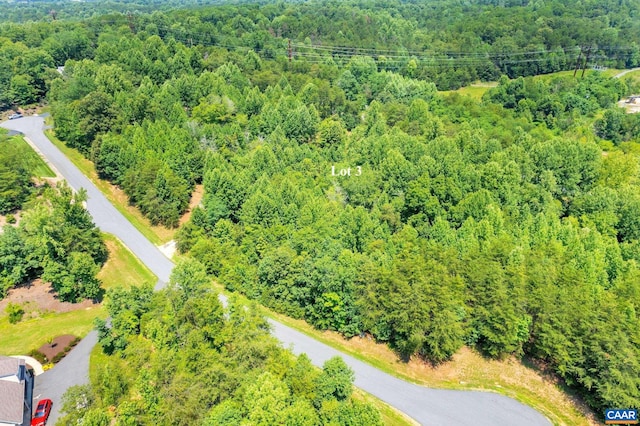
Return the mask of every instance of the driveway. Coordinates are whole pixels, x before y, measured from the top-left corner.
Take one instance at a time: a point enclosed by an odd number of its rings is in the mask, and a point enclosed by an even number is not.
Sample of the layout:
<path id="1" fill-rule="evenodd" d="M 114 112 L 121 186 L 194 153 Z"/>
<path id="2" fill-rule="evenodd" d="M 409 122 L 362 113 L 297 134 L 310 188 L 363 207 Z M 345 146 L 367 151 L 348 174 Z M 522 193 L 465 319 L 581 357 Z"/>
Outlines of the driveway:
<path id="1" fill-rule="evenodd" d="M 355 385 L 403 412 L 423 425 L 459 425 L 494 426 L 520 424 L 529 426 L 550 425 L 549 420 L 535 410 L 513 399 L 494 393 L 471 391 L 439 390 L 430 389 L 403 381 L 342 353 L 278 322 L 272 321 L 274 335 L 287 347 L 291 348 L 296 354 L 305 352 L 316 366 L 320 366 L 331 357 L 341 355 L 355 372 Z M 168 280 L 173 264 L 117 211 L 100 192 L 45 136 L 42 130 L 44 123 L 41 117 L 27 117 L 2 123 L 2 127 L 20 131 L 28 137 L 67 180 L 73 189 L 86 188 L 89 198 L 87 206 L 97 226 L 121 239 L 160 279 L 155 289 L 162 289 Z M 94 331 L 88 335 L 67 357 L 52 370 L 38 377 L 34 394 L 50 397 L 54 402 L 54 421 L 62 394 L 69 386 L 88 382 L 88 355 L 97 338 Z"/>

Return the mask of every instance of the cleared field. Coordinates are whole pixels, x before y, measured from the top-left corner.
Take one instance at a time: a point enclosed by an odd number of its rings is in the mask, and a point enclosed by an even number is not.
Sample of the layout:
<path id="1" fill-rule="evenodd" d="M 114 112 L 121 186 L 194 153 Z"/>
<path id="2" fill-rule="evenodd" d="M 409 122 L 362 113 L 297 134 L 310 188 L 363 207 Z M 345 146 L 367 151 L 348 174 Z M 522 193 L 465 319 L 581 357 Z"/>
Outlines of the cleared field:
<path id="1" fill-rule="evenodd" d="M 497 82 L 488 82 L 486 83 L 478 83 L 463 87 L 459 89 L 450 91 L 443 91 L 438 93 L 445 95 L 456 93 L 463 96 L 467 96 L 477 100 L 481 100 L 485 92 L 491 88 L 497 86 Z"/>

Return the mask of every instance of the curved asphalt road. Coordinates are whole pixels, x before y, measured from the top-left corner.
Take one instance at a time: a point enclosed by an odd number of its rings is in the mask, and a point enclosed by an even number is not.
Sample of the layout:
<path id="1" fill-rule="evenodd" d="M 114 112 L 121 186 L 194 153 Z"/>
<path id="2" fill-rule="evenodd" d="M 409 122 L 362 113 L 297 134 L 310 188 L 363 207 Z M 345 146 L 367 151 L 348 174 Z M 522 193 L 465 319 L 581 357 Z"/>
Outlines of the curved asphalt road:
<path id="1" fill-rule="evenodd" d="M 637 68 L 629 69 L 628 69 L 621 72 L 615 75 L 614 78 L 620 78 L 629 73 L 640 70 L 640 67 Z"/>
<path id="2" fill-rule="evenodd" d="M 271 320 L 274 335 L 296 353 L 306 353 L 315 365 L 320 366 L 331 357 L 340 355 L 355 372 L 355 385 L 402 411 L 423 425 L 459 425 L 492 426 L 520 424 L 530 426 L 551 424 L 543 415 L 533 409 L 505 396 L 489 392 L 442 390 L 431 389 L 405 382 L 344 354 L 282 324 Z M 42 131 L 44 123 L 41 117 L 27 117 L 3 123 L 2 127 L 23 132 L 74 189 L 85 188 L 88 194 L 87 206 L 97 226 L 104 231 L 115 235 L 159 277 L 156 289 L 164 288 L 174 264 L 168 259 L 118 212 L 101 193 L 47 138 Z M 53 369 L 37 377 L 34 395 L 51 398 L 54 402 L 54 409 L 59 407 L 62 394 L 69 386 L 88 382 L 88 355 L 96 341 L 96 333 L 92 332 L 62 361 Z M 52 424 L 57 417 L 57 411 L 51 419 Z"/>

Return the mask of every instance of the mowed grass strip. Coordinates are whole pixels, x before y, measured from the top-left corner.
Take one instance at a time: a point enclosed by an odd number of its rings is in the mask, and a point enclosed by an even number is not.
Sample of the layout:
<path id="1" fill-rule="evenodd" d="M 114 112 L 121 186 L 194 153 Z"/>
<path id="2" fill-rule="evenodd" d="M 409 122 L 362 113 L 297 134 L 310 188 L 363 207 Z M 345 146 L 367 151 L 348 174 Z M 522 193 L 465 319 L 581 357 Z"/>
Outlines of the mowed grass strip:
<path id="1" fill-rule="evenodd" d="M 126 219 L 130 222 L 148 239 L 155 245 L 160 245 L 172 240 L 177 229 L 169 229 L 162 226 L 155 226 L 146 218 L 142 214 L 136 207 L 130 204 L 126 195 L 121 189 L 99 178 L 95 169 L 93 162 L 87 159 L 77 150 L 67 146 L 55 136 L 54 131 L 50 129 L 45 131 L 47 136 L 57 148 L 61 150 L 66 157 L 95 185 Z"/>
<path id="2" fill-rule="evenodd" d="M 126 287 L 137 286 L 145 284 L 155 284 L 158 278 L 116 237 L 110 234 L 102 234 L 109 251 L 109 258 L 97 276 L 102 282 L 105 290 L 119 285 Z"/>
<path id="3" fill-rule="evenodd" d="M 20 159 L 22 159 L 31 175 L 37 177 L 55 177 L 55 173 L 51 170 L 41 157 L 37 154 L 21 136 L 13 136 L 2 142 L 2 146 L 1 149 L 17 153 Z"/>

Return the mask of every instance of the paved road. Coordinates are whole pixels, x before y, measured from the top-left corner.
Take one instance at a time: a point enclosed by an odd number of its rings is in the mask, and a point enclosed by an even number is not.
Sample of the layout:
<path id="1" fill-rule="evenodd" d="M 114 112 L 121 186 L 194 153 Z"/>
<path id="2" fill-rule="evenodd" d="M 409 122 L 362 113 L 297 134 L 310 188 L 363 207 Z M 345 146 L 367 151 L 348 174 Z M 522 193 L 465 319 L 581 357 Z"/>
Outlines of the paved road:
<path id="1" fill-rule="evenodd" d="M 635 68 L 631 69 L 625 70 L 615 75 L 614 78 L 620 78 L 627 74 L 631 72 L 640 70 L 640 68 Z"/>
<path id="2" fill-rule="evenodd" d="M 355 385 L 402 411 L 423 425 L 457 425 L 494 426 L 520 424 L 530 426 L 551 424 L 545 417 L 535 410 L 512 399 L 498 394 L 471 391 L 435 390 L 402 381 L 340 352 L 277 322 L 271 321 L 276 337 L 296 353 L 307 353 L 315 365 L 321 366 L 326 360 L 340 354 L 355 371 Z M 116 210 L 84 175 L 72 165 L 70 161 L 55 148 L 42 132 L 43 120 L 37 117 L 27 117 L 3 123 L 3 127 L 21 131 L 29 138 L 68 181 L 73 188 L 85 187 L 89 196 L 87 207 L 93 216 L 96 223 L 102 230 L 118 236 L 160 279 L 156 289 L 162 288 L 167 280 L 173 264 L 166 258 Z M 49 397 L 54 396 L 54 407 L 59 406 L 60 396 L 69 385 L 88 382 L 88 355 L 96 340 L 96 333 L 91 333 L 59 364 L 52 370 L 38 377 L 35 394 L 42 393 Z"/>
<path id="3" fill-rule="evenodd" d="M 73 189 L 86 188 L 88 196 L 87 207 L 96 225 L 103 231 L 116 235 L 159 279 L 155 289 L 160 289 L 168 282 L 173 263 L 166 257 L 133 226 L 71 162 L 61 151 L 57 149 L 43 133 L 44 121 L 41 117 L 26 117 L 1 123 L 2 127 L 23 133 L 48 161 Z M 37 377 L 33 396 L 49 397 L 53 402 L 50 424 L 54 424 L 59 417 L 61 397 L 68 387 L 74 384 L 88 383 L 89 354 L 98 339 L 95 333 L 91 333 L 53 369 Z"/>
<path id="4" fill-rule="evenodd" d="M 53 404 L 48 424 L 53 426 L 60 416 L 59 411 L 63 394 L 70 386 L 89 383 L 89 364 L 90 354 L 97 341 L 97 331 L 92 331 L 52 369 L 47 371 L 36 377 L 35 381 L 34 396 L 34 408 L 40 398 L 48 398 L 52 400 Z"/>

